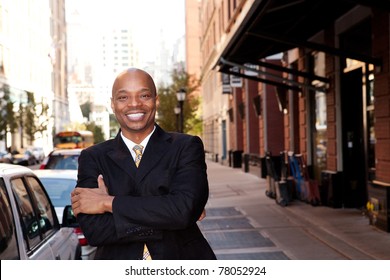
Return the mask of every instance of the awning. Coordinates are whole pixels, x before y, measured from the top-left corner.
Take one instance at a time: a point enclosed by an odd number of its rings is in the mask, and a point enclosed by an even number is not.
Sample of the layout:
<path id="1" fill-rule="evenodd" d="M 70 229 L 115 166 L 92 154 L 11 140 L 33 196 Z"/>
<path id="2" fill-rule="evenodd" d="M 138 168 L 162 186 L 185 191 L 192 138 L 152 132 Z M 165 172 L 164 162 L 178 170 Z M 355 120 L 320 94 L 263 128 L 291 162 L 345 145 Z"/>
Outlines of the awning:
<path id="1" fill-rule="evenodd" d="M 372 56 L 366 48 L 356 49 L 352 49 L 347 46 L 337 48 L 323 44 L 314 43 L 309 41 L 312 37 L 328 27 L 333 25 L 334 21 L 358 5 L 381 9 L 390 12 L 390 0 L 269 0 L 259 0 L 254 2 L 246 17 L 222 53 L 217 63 L 221 72 L 227 73 L 231 72 L 231 63 L 237 64 L 243 66 L 248 63 L 258 65 L 264 58 L 287 51 L 294 48 L 299 47 L 324 52 L 328 54 L 341 57 L 350 58 L 377 65 L 382 65 L 381 59 Z M 371 39 L 369 32 L 361 32 L 356 34 L 366 36 L 360 40 L 361 44 L 370 43 Z M 253 79 L 253 77 L 242 74 L 246 78 Z M 299 73 L 299 75 L 310 75 L 307 73 Z M 313 78 L 317 79 L 320 77 L 308 77 L 309 80 Z M 286 72 L 288 68 L 278 70 Z M 280 84 L 285 84 L 282 80 Z"/>

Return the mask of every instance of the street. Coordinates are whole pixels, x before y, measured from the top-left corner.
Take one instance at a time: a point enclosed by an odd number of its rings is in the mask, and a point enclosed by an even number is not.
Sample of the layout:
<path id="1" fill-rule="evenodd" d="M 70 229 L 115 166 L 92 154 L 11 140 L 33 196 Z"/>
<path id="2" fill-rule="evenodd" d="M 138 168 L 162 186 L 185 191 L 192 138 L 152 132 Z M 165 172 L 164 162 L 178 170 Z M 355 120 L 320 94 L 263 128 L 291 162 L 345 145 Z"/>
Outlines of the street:
<path id="1" fill-rule="evenodd" d="M 390 234 L 369 225 L 369 220 L 361 210 L 350 208 L 332 208 L 324 206 L 315 207 L 301 201 L 294 201 L 286 207 L 282 207 L 265 195 L 266 185 L 266 180 L 245 172 L 240 169 L 223 166 L 218 163 L 207 161 L 210 192 L 209 200 L 206 206 L 206 218 L 198 223 L 200 228 L 220 260 L 348 260 L 385 260 L 390 259 Z M 39 165 L 32 165 L 31 169 L 39 169 Z"/>
<path id="2" fill-rule="evenodd" d="M 210 189 L 210 197 L 206 208 L 207 216 L 200 224 L 201 229 L 213 248 L 218 259 L 246 259 L 339 260 L 347 259 L 360 260 L 386 260 L 390 259 L 390 234 L 369 225 L 369 219 L 359 209 L 342 208 L 336 209 L 323 206 L 315 206 L 299 201 L 293 201 L 288 207 L 282 207 L 265 195 L 266 181 L 254 175 L 213 162 L 207 161 Z"/>

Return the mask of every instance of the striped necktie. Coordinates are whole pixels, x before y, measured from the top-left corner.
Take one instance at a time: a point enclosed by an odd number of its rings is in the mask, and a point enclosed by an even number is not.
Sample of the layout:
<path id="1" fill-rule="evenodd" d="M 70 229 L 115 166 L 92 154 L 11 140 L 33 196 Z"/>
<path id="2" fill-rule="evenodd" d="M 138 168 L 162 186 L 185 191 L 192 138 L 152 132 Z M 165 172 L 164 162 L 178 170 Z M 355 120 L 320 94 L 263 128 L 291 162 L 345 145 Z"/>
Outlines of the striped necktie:
<path id="1" fill-rule="evenodd" d="M 137 169 L 139 165 L 142 157 L 143 146 L 141 145 L 135 145 L 133 148 L 134 153 L 135 151 L 135 163 L 137 167 Z"/>
<path id="2" fill-rule="evenodd" d="M 143 146 L 141 145 L 135 145 L 133 148 L 134 151 L 136 155 L 135 158 L 135 163 L 137 167 L 137 169 L 139 165 L 142 157 Z M 144 245 L 143 256 L 143 260 L 152 260 L 150 253 L 145 243 Z"/>

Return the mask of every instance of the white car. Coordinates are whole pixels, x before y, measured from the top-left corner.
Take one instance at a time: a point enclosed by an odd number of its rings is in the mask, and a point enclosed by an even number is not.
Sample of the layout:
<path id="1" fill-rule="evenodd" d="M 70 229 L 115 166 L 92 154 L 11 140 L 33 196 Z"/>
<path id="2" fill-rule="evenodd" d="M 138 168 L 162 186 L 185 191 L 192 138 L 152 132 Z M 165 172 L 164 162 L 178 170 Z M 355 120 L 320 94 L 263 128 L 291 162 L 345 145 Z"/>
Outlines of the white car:
<path id="1" fill-rule="evenodd" d="M 53 205 L 42 184 L 32 170 L 26 167 L 4 163 L 0 163 L 0 259 L 45 260 L 68 260 L 81 258 L 81 248 L 79 244 L 78 239 L 72 228 L 68 227 L 61 227 Z"/>
<path id="2" fill-rule="evenodd" d="M 41 169 L 39 170 L 34 170 L 35 173 L 41 181 L 51 199 L 58 217 L 61 222 L 63 219 L 63 215 L 65 207 L 71 205 L 71 192 L 75 187 L 77 183 L 77 170 L 67 170 L 45 169 Z M 73 228 L 74 226 L 74 231 L 78 236 L 81 247 L 81 259 L 93 259 L 95 255 L 96 251 L 96 247 L 90 246 L 88 243 L 76 221 L 75 217 L 72 223 Z M 68 207 L 67 212 L 71 211 L 71 207 Z"/>
<path id="3" fill-rule="evenodd" d="M 78 159 L 82 149 L 80 148 L 77 149 L 56 149 L 51 152 L 50 153 L 43 161 L 40 166 L 40 169 L 55 169 L 59 170 L 66 169 L 70 169 L 77 170 L 78 168 Z"/>
<path id="4" fill-rule="evenodd" d="M 31 150 L 37 162 L 40 163 L 44 160 L 45 156 L 45 155 L 44 151 L 42 147 L 32 147 Z"/>

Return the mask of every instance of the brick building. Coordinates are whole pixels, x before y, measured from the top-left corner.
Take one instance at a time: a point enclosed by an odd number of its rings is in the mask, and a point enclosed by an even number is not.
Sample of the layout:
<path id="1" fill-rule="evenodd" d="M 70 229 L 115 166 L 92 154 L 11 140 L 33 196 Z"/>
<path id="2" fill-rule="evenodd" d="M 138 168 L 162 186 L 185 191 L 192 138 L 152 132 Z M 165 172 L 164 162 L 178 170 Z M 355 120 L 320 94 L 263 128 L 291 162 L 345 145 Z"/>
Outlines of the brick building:
<path id="1" fill-rule="evenodd" d="M 389 49 L 390 1 L 340 0 L 297 1 L 277 0 L 190 0 L 199 3 L 201 63 L 204 131 L 203 138 L 206 150 L 212 159 L 224 164 L 263 176 L 265 172 L 264 159 L 266 153 L 277 155 L 282 151 L 290 151 L 302 155 L 308 165 L 311 177 L 319 183 L 324 205 L 333 207 L 369 208 L 372 223 L 384 230 L 390 231 L 389 213 L 390 185 L 390 88 Z"/>

